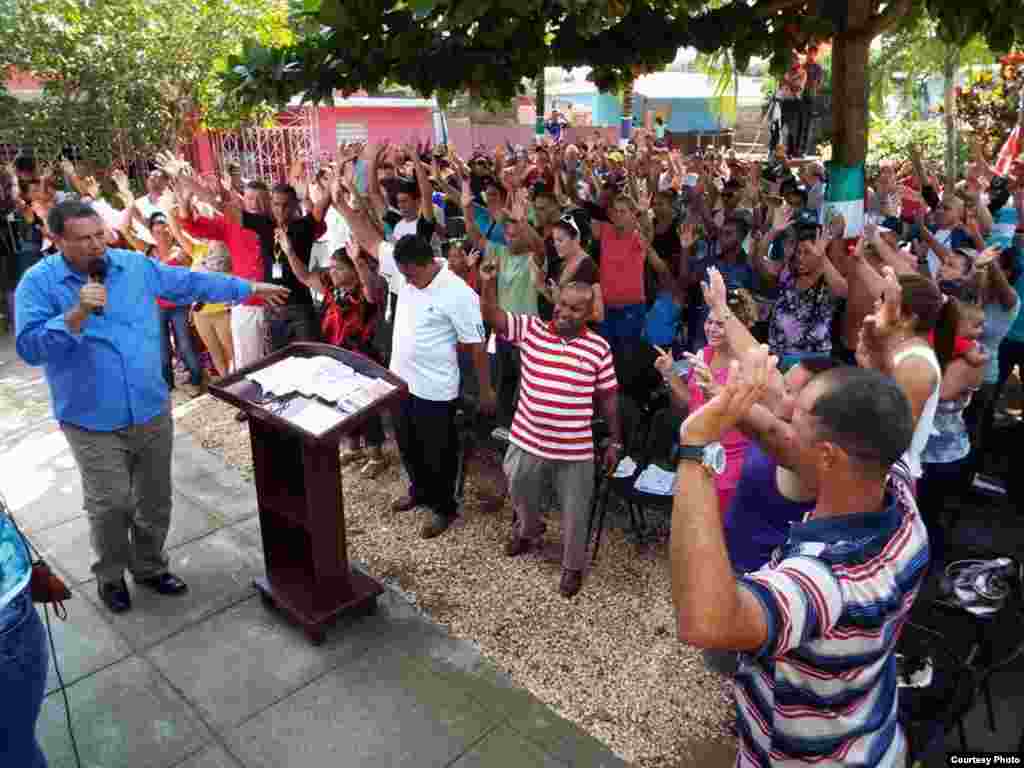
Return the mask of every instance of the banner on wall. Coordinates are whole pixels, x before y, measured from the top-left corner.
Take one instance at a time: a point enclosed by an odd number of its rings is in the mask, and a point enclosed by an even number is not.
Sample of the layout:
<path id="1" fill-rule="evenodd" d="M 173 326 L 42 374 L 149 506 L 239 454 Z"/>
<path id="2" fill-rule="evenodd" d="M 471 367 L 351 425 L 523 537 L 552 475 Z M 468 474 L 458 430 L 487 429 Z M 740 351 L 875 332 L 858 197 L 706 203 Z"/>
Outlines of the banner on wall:
<path id="1" fill-rule="evenodd" d="M 863 164 L 856 166 L 842 166 L 829 162 L 828 167 L 828 184 L 822 224 L 826 226 L 837 213 L 842 214 L 846 221 L 845 238 L 859 237 L 864 229 L 865 168 Z"/>

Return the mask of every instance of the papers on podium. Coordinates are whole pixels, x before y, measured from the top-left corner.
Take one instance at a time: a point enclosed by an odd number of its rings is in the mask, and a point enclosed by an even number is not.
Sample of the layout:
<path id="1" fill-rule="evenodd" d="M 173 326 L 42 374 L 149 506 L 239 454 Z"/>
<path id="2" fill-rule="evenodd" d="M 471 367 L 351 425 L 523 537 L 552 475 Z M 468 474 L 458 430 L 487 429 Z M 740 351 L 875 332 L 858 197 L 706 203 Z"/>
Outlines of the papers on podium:
<path id="1" fill-rule="evenodd" d="M 265 397 L 281 398 L 296 393 L 303 396 L 291 402 L 306 402 L 304 407 L 275 409 L 276 414 L 316 435 L 323 434 L 345 416 L 338 412 L 352 413 L 366 407 L 392 391 L 395 387 L 385 380 L 365 376 L 346 364 L 326 356 L 290 357 L 248 375 L 248 379 L 260 385 Z M 317 398 L 338 407 L 330 408 L 310 398 Z"/>

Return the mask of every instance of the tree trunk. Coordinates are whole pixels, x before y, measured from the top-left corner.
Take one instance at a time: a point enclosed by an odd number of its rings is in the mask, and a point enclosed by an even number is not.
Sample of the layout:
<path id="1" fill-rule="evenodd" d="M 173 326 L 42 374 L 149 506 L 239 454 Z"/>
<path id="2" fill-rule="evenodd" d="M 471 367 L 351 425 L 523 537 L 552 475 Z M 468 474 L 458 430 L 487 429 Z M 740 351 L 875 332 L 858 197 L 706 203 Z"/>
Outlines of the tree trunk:
<path id="1" fill-rule="evenodd" d="M 871 39 L 860 32 L 872 16 L 873 0 L 847 0 L 848 8 L 846 30 L 835 37 L 832 55 L 832 79 L 833 87 L 832 110 L 832 162 L 845 166 L 859 166 L 865 162 L 867 151 L 867 133 L 869 113 L 868 96 L 868 67 Z"/>
<path id="2" fill-rule="evenodd" d="M 958 135 L 955 110 L 955 97 L 956 79 L 960 55 L 960 47 L 953 45 L 947 45 L 944 66 L 944 116 L 946 139 L 945 160 L 945 176 L 950 184 L 954 183 L 958 176 Z"/>
<path id="3" fill-rule="evenodd" d="M 536 79 L 535 101 L 536 106 L 535 136 L 544 136 L 545 130 L 546 108 L 545 77 L 544 67 L 540 72 Z"/>
<path id="4" fill-rule="evenodd" d="M 628 140 L 632 134 L 633 116 L 634 80 L 635 79 L 631 78 L 623 85 L 622 110 L 621 139 Z"/>

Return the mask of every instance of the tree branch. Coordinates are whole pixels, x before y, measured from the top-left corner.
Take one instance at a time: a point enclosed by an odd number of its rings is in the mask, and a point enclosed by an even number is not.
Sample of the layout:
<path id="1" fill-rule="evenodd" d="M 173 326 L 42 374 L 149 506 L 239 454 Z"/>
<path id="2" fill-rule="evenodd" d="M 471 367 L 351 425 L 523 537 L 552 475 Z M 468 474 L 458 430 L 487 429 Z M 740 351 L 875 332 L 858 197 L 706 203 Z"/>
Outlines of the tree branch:
<path id="1" fill-rule="evenodd" d="M 853 32 L 855 38 L 871 40 L 894 26 L 908 14 L 913 4 L 913 0 L 891 0 L 883 12 L 872 16 L 865 26 Z"/>
<path id="2" fill-rule="evenodd" d="M 780 11 L 788 10 L 794 7 L 805 5 L 808 0 L 766 0 L 765 2 L 759 3 L 753 7 L 755 17 L 760 18 L 764 18 L 775 14 Z"/>

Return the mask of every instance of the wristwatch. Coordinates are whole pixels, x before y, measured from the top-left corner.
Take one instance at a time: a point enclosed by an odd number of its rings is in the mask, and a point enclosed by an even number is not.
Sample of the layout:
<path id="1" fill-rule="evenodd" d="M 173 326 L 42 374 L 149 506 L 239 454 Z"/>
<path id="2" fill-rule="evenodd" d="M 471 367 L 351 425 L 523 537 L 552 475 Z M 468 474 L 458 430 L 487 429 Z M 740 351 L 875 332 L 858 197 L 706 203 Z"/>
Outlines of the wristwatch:
<path id="1" fill-rule="evenodd" d="M 720 476 L 724 473 L 726 466 L 726 453 L 721 443 L 715 442 L 703 446 L 687 445 L 680 445 L 678 453 L 679 461 L 693 461 L 699 463 L 714 476 Z"/>

